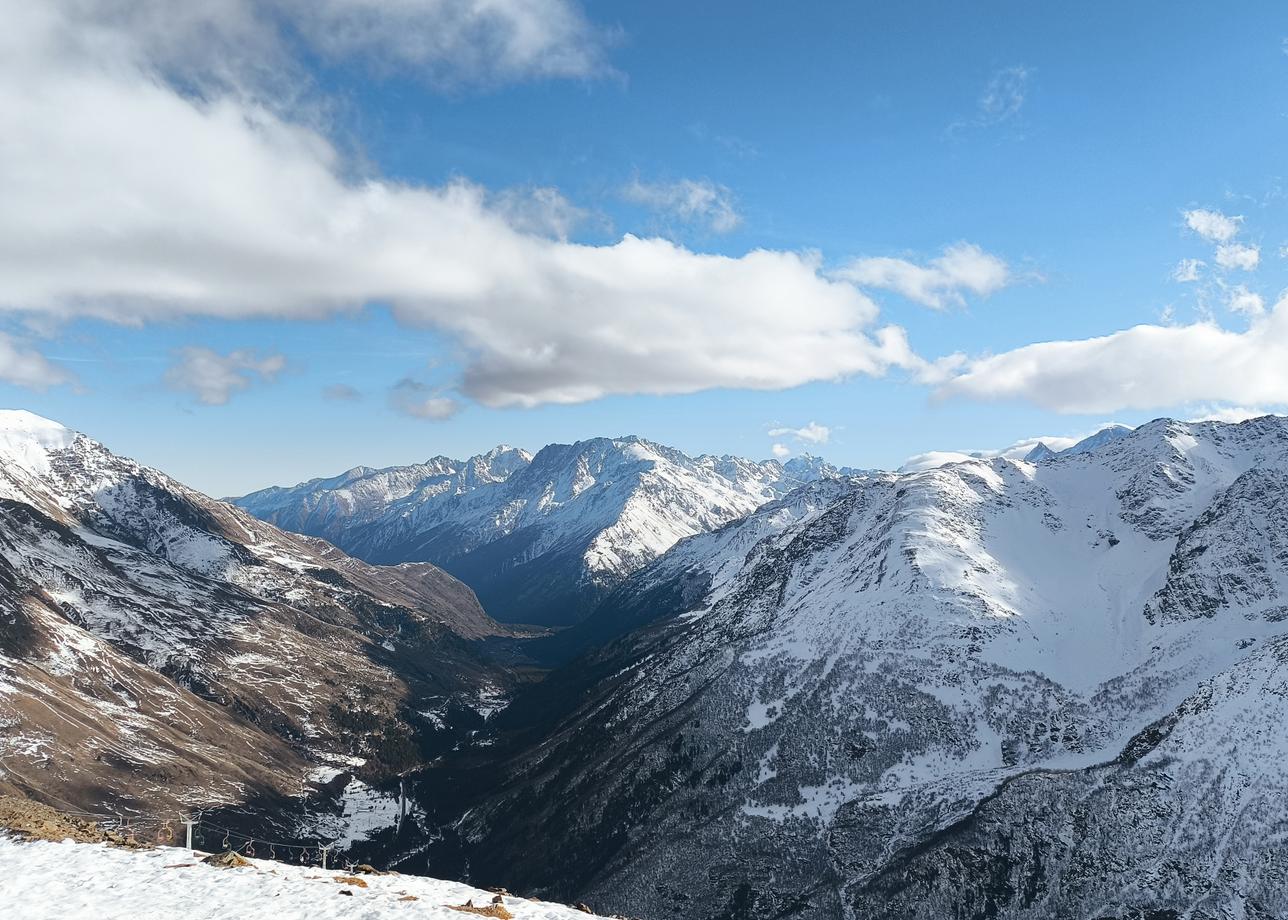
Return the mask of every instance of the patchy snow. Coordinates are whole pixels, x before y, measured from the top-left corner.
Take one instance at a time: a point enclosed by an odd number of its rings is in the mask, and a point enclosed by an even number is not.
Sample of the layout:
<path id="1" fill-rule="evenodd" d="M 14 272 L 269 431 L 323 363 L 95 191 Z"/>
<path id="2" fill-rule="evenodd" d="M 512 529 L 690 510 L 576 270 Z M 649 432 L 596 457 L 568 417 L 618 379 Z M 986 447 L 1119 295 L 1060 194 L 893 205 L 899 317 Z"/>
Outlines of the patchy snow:
<path id="1" fill-rule="evenodd" d="M 346 872 L 254 859 L 250 867 L 223 869 L 200 864 L 188 850 L 171 846 L 135 852 L 93 844 L 26 842 L 0 837 L 0 913 L 24 920 L 136 920 L 159 917 L 181 917 L 190 920 L 235 920 L 239 918 L 271 917 L 275 920 L 377 920 L 406 917 L 464 920 L 471 915 L 448 908 L 471 901 L 482 908 L 492 903 L 493 894 L 459 883 L 406 875 L 361 876 L 366 888 L 340 882 Z M 507 895 L 504 906 L 519 920 L 585 920 L 586 914 L 566 906 Z"/>
<path id="2" fill-rule="evenodd" d="M 340 795 L 340 814 L 314 814 L 299 826 L 298 835 L 304 837 L 314 836 L 333 841 L 339 849 L 344 849 L 382 830 L 397 826 L 400 820 L 402 806 L 399 796 L 378 791 L 358 778 L 350 776 Z M 318 783 L 330 782 L 342 772 L 329 767 L 318 767 L 310 772 L 309 778 Z"/>

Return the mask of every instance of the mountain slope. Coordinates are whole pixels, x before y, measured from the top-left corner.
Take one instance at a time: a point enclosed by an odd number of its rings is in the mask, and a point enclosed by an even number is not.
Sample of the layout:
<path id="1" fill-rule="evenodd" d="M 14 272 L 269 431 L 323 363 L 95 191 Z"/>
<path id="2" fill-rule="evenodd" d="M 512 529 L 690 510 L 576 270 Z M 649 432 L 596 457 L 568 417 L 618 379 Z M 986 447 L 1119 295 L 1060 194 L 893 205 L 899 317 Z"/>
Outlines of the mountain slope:
<path id="1" fill-rule="evenodd" d="M 237 505 L 281 527 L 326 537 L 351 554 L 381 564 L 420 561 L 435 562 L 473 587 L 490 613 L 503 621 L 565 626 L 581 619 L 609 589 L 683 538 L 721 526 L 801 484 L 840 472 L 813 458 L 757 463 L 730 457 L 693 457 L 636 437 L 551 445 L 534 455 L 503 447 L 461 463 L 440 457 L 418 466 L 371 471 L 360 468 L 329 480 L 314 480 L 289 489 L 272 488 L 233 500 Z"/>
<path id="2" fill-rule="evenodd" d="M 1288 868 L 1277 853 L 1288 826 L 1288 769 L 1282 731 L 1288 561 L 1284 549 L 1288 421 L 1267 417 L 1235 425 L 1158 421 L 1082 450 L 1031 463 L 1001 459 L 966 462 L 920 473 L 872 475 L 803 490 L 721 530 L 688 539 L 619 588 L 599 612 L 606 631 L 637 630 L 563 668 L 493 721 L 487 762 L 465 756 L 426 773 L 416 794 L 449 828 L 429 849 L 430 863 L 467 865 L 480 881 L 506 870 L 513 881 L 657 917 L 838 916 L 1101 917 L 1284 916 Z M 522 845 L 554 821 L 568 831 L 537 852 Z"/>
<path id="3" fill-rule="evenodd" d="M 362 757 L 369 779 L 424 762 L 440 721 L 431 711 L 464 704 L 504 687 L 509 676 L 478 658 L 469 641 L 503 631 L 482 612 L 469 588 L 429 564 L 377 570 L 322 541 L 286 533 L 107 450 L 99 443 L 27 412 L 0 411 L 0 722 L 0 787 L 82 805 L 174 802 L 212 804 L 299 793 L 305 774 L 319 757 Z"/>

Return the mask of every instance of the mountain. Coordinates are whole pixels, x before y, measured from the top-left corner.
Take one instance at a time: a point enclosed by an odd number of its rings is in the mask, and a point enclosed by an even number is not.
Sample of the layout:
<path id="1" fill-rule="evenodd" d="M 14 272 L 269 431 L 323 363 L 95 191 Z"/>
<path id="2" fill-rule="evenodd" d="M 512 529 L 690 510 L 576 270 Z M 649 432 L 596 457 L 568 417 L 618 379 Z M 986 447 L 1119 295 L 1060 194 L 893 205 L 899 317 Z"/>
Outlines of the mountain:
<path id="1" fill-rule="evenodd" d="M 1133 430 L 1126 426 L 1114 424 L 1104 428 L 1059 452 L 1063 454 L 1075 454 L 1092 452 L 1111 442 L 1130 435 Z"/>
<path id="2" fill-rule="evenodd" d="M 358 468 L 334 478 L 313 480 L 291 488 L 271 488 L 232 500 L 235 504 L 282 528 L 324 537 L 353 555 L 379 565 L 428 560 L 471 585 L 490 614 L 503 622 L 566 626 L 583 618 L 607 591 L 685 537 L 719 527 L 806 482 L 844 473 L 813 457 L 754 462 L 732 457 L 693 456 L 634 436 L 548 445 L 534 455 L 504 446 L 462 462 L 439 457 L 418 465 L 377 470 Z"/>
<path id="3" fill-rule="evenodd" d="M 482 740 L 423 771 L 413 784 L 415 799 L 437 825 L 430 840 L 407 840 L 384 855 L 408 867 L 465 871 L 485 885 L 494 879 L 649 917 L 720 918 L 764 917 L 1273 918 L 1288 916 L 1288 868 L 1281 851 L 1288 815 L 1288 419 L 1268 417 L 1233 425 L 1162 420 L 1036 464 L 1010 459 L 975 460 L 910 474 L 881 474 L 810 484 L 723 528 L 689 538 L 618 586 L 591 618 L 610 641 L 555 672 L 490 720 Z"/>
<path id="4" fill-rule="evenodd" d="M 323 540 L 287 533 L 110 451 L 90 438 L 24 411 L 2 411 L 0 420 L 0 789 L 81 807 L 203 806 L 297 797 L 319 764 L 339 763 L 373 782 L 424 762 L 455 741 L 440 734 L 448 709 L 480 710 L 509 686 L 511 676 L 476 653 L 477 640 L 506 633 L 483 612 L 470 589 L 429 563 L 379 569 L 347 556 Z"/>

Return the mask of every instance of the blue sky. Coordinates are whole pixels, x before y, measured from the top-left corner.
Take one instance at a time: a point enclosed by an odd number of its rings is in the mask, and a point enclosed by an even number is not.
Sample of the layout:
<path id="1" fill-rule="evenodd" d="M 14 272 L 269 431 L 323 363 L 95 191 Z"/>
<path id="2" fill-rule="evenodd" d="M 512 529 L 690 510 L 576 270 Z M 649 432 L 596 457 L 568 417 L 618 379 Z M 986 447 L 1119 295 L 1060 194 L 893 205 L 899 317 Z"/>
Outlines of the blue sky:
<path id="1" fill-rule="evenodd" d="M 1274 3 L 1241 4 L 1237 13 L 1207 3 L 977 4 L 620 4 L 514 0 L 481 19 L 472 0 L 408 2 L 400 20 L 355 21 L 356 1 L 219 0 L 198 23 L 176 22 L 150 1 L 124 20 L 103 3 L 73 17 L 59 1 L 37 14 L 13 7 L 10 63 L 0 80 L 0 194 L 15 204 L 0 218 L 1 402 L 51 416 L 215 495 L 440 454 L 634 432 L 691 451 L 765 456 L 810 450 L 843 465 L 892 467 L 926 450 L 1001 448 L 1030 436 L 1085 434 L 1105 422 L 1273 411 L 1288 403 L 1288 307 L 1279 315 L 1287 234 L 1282 161 L 1288 135 L 1288 11 Z M 903 347 L 879 338 L 889 325 L 902 329 Z M 759 249 L 775 256 L 769 267 L 745 257 Z M 662 244 L 619 247 L 625 234 Z M 93 109 L 58 103 L 64 91 Z"/>

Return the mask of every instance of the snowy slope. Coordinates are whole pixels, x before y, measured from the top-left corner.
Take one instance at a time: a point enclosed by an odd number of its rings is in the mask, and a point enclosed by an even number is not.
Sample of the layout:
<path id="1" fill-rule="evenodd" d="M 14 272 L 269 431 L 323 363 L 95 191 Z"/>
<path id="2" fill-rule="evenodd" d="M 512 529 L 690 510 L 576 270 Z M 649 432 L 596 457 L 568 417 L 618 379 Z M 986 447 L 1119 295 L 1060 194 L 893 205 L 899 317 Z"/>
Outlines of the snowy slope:
<path id="1" fill-rule="evenodd" d="M 593 439 L 570 445 L 550 445 L 533 456 L 505 447 L 462 462 L 438 458 L 418 466 L 375 471 L 359 469 L 329 480 L 314 480 L 289 489 L 271 488 L 234 500 L 238 505 L 283 528 L 327 537 L 351 554 L 380 564 L 430 560 L 472 585 L 490 614 L 508 622 L 567 624 L 583 617 L 604 592 L 685 537 L 721 526 L 804 483 L 841 473 L 813 457 L 758 463 L 731 457 L 692 456 L 637 437 Z"/>
<path id="2" fill-rule="evenodd" d="M 1288 576 L 1288 419 L 1263 417 L 1236 425 L 1161 421 L 1037 463 L 1008 459 L 974 460 L 916 473 L 871 475 L 802 490 L 725 528 L 686 540 L 623 585 L 596 615 L 648 626 L 558 672 L 495 721 L 496 774 L 465 788 L 474 792 L 450 842 L 483 879 L 500 870 L 654 916 L 708 917 L 712 915 L 1094 917 L 1285 916 L 1288 867 L 1276 854 L 1288 830 L 1283 724 Z M 554 819 L 581 832 L 533 855 L 514 846 Z M 422 800 L 440 808 L 444 790 L 420 787 Z"/>
<path id="3" fill-rule="evenodd" d="M 466 639 L 499 633 L 466 587 L 429 564 L 377 570 L 316 539 L 289 534 L 109 451 L 96 441 L 27 412 L 0 412 L 0 755 L 0 787 L 87 805 L 181 801 L 208 804 L 299 793 L 311 761 L 322 755 L 361 756 L 371 777 L 415 765 L 420 754 L 408 746 L 438 732 L 438 722 L 420 714 L 457 700 L 466 706 L 508 679 L 469 650 Z"/>
<path id="4" fill-rule="evenodd" d="M 408 917 L 462 920 L 472 914 L 449 909 L 470 902 L 479 907 L 490 906 L 494 894 L 449 881 L 401 875 L 363 875 L 364 887 L 343 882 L 346 872 L 253 859 L 248 867 L 225 869 L 200 864 L 188 850 L 167 846 L 145 851 L 114 849 L 100 844 L 20 842 L 0 835 L 0 904 L 12 920 L 136 920 L 140 918 L 181 917 L 191 920 L 223 920 L 271 917 L 275 920 L 319 920 L 360 917 L 370 920 Z M 504 906 L 516 920 L 583 920 L 590 915 L 567 906 L 505 895 Z"/>

